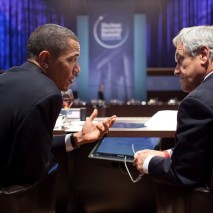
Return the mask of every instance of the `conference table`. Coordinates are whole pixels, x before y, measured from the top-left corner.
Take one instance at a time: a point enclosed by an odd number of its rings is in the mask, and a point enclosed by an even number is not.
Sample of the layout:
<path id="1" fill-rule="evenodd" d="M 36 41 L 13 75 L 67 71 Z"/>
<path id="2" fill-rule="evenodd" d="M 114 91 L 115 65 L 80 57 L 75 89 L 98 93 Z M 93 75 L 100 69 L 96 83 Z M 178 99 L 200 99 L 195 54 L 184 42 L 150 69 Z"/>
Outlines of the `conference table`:
<path id="1" fill-rule="evenodd" d="M 112 126 L 109 131 L 107 135 L 107 136 L 114 137 L 153 137 L 170 138 L 174 138 L 175 136 L 175 126 L 173 125 L 169 125 L 165 126 L 165 125 L 150 126 L 146 126 L 147 121 L 149 121 L 151 117 L 117 117 L 116 122 L 116 123 L 123 124 L 124 127 L 119 127 L 119 125 L 118 124 L 116 128 Z M 65 127 L 61 128 L 55 128 L 53 134 L 55 135 L 66 134 L 68 133 L 80 131 L 84 122 L 85 121 L 77 121 L 79 120 L 70 122 L 70 124 Z M 98 117 L 93 121 L 96 122 L 101 121 L 105 118 L 103 117 Z M 128 128 L 128 127 L 130 123 L 131 128 Z M 139 126 L 137 127 L 133 128 L 135 127 L 133 126 Z"/>
<path id="2" fill-rule="evenodd" d="M 58 180 L 59 189 L 57 192 L 57 206 L 65 205 L 67 202 L 71 202 L 71 206 L 75 206 L 75 208 L 82 207 L 86 209 L 91 209 L 98 206 L 101 212 L 103 210 L 112 211 L 116 207 L 122 212 L 125 207 L 131 209 L 136 208 L 137 210 L 149 212 L 155 206 L 153 183 L 148 176 L 143 178 L 137 185 L 132 184 L 124 168 L 122 163 L 104 160 L 100 160 L 88 158 L 89 153 L 92 151 L 96 143 L 92 143 L 86 145 L 67 154 L 66 157 L 62 156 L 56 160 L 60 163 L 59 179 Z M 117 128 L 120 126 L 115 124 L 108 132 L 107 136 L 112 137 L 156 137 L 172 139 L 175 137 L 175 128 L 166 118 L 164 122 L 170 124 L 166 126 L 164 125 L 151 126 L 147 125 L 152 117 L 117 117 L 116 122 L 120 124 L 133 124 L 137 128 Z M 69 123 L 66 127 L 56 127 L 53 132 L 54 135 L 57 135 L 80 131 L 85 121 L 75 120 Z M 134 175 L 137 175 L 137 172 L 133 166 L 129 163 L 129 168 Z M 76 197 L 76 199 L 82 201 L 79 203 L 73 202 L 69 197 Z M 105 117 L 96 117 L 94 122 L 102 121 Z M 129 199 L 129 197 L 133 197 L 136 196 L 141 198 L 138 202 L 137 199 Z M 89 196 L 91 198 L 96 197 L 100 197 L 100 199 L 88 199 Z M 104 196 L 107 196 L 108 200 L 107 204 Z M 114 180 L 110 182 L 110 187 L 106 187 L 109 185 L 109 180 Z"/>

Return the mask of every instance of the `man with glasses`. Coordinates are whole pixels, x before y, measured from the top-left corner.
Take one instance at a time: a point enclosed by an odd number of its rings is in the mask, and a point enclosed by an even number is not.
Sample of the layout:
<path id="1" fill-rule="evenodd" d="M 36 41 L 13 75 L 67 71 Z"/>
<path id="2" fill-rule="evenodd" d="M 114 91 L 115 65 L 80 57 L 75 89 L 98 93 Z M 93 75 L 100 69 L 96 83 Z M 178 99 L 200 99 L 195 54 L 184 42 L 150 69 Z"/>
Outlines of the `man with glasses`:
<path id="1" fill-rule="evenodd" d="M 177 36 L 173 39 L 173 43 L 176 48 L 175 59 L 177 64 L 174 73 L 176 76 L 180 77 L 180 83 L 183 91 L 189 93 L 180 104 L 177 117 L 177 126 L 175 140 L 175 146 L 173 149 L 164 151 L 142 150 L 135 153 L 133 165 L 134 164 L 141 174 L 148 174 L 153 178 L 165 184 L 160 189 L 158 199 L 158 212 L 206 212 L 213 212 L 213 207 L 210 206 L 212 197 L 211 189 L 213 189 L 211 181 L 212 177 L 213 156 L 213 38 L 213 26 L 196 26 L 182 29 Z"/>

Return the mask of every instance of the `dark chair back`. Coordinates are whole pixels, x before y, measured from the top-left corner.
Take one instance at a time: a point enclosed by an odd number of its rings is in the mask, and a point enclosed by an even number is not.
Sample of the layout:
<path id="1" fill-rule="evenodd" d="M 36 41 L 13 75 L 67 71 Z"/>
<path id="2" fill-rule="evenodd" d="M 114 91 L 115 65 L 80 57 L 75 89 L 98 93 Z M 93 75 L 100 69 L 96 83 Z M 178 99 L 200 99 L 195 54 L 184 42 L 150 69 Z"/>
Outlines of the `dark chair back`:
<path id="1" fill-rule="evenodd" d="M 48 175 L 41 180 L 32 185 L 26 185 L 22 186 L 16 185 L 0 189 L 0 212 L 3 213 L 54 213 L 55 211 L 55 182 L 57 173 L 58 165 L 59 164 L 54 164 L 49 171 Z"/>

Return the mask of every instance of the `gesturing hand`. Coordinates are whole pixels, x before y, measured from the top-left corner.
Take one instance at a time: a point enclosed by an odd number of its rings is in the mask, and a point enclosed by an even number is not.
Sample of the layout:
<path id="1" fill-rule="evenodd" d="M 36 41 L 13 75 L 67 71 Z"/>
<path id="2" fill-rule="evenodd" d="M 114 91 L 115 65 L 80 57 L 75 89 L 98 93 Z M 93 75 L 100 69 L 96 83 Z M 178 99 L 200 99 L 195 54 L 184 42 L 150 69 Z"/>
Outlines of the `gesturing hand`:
<path id="1" fill-rule="evenodd" d="M 77 133 L 74 134 L 75 138 L 76 136 L 77 142 L 80 146 L 81 144 L 93 142 L 103 137 L 109 130 L 109 129 L 114 123 L 116 119 L 116 116 L 114 115 L 110 117 L 98 122 L 94 122 L 94 119 L 97 117 L 98 113 L 97 109 L 94 109 L 93 113 L 86 119 L 86 121 L 83 126 L 81 131 Z"/>

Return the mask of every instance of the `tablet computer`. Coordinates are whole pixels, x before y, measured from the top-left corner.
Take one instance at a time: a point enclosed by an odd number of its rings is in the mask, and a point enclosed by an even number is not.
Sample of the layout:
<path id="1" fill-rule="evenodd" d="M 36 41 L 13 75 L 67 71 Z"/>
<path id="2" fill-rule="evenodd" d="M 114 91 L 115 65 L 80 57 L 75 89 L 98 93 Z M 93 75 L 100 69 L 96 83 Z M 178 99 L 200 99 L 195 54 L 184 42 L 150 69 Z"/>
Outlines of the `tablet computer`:
<path id="1" fill-rule="evenodd" d="M 128 162 L 132 162 L 134 158 L 134 152 L 145 149 L 153 149 L 157 150 L 159 146 L 160 140 L 160 138 L 156 137 L 105 137 L 98 141 L 98 142 L 95 146 L 90 153 L 88 157 L 91 158 L 98 159 L 115 161 L 119 161 L 123 162 L 126 155 L 126 158 Z"/>

